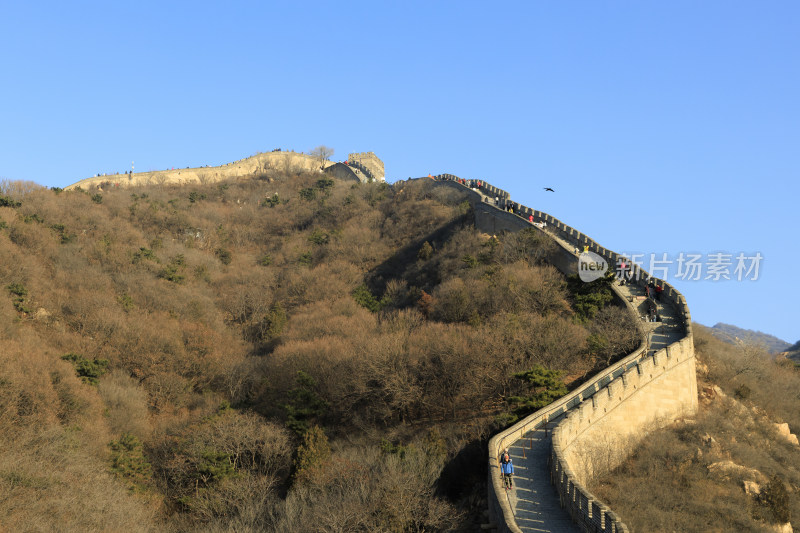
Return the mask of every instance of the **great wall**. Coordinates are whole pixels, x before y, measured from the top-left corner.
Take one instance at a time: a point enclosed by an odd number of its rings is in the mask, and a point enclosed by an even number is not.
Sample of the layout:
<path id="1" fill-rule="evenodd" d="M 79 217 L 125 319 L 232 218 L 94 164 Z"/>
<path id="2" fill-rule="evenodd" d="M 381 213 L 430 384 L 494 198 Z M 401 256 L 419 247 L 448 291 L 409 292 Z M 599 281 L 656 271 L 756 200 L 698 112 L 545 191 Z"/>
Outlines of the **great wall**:
<path id="1" fill-rule="evenodd" d="M 697 390 L 691 318 L 685 298 L 666 281 L 652 277 L 633 264 L 634 282 L 613 288 L 618 304 L 624 305 L 637 317 L 643 314 L 639 306 L 647 304 L 644 288 L 649 282 L 664 288 L 659 307 L 662 323 L 646 326 L 639 348 L 589 379 L 570 393 L 494 436 L 488 446 L 488 503 L 491 528 L 502 533 L 579 531 L 590 532 L 628 532 L 620 518 L 586 489 L 585 484 L 597 471 L 607 471 L 619 464 L 648 432 L 682 417 L 692 415 L 697 409 Z M 230 179 L 250 179 L 274 170 L 289 172 L 322 170 L 342 180 L 385 181 L 383 163 L 371 152 L 349 154 L 347 163 L 336 163 L 299 153 L 277 151 L 259 154 L 217 167 L 204 167 L 97 176 L 72 184 L 66 189 L 207 183 Z M 477 229 L 492 234 L 535 228 L 555 241 L 556 247 L 547 260 L 566 275 L 577 273 L 580 250 L 592 251 L 612 266 L 628 259 L 603 247 L 584 234 L 545 213 L 511 201 L 509 193 L 482 181 L 461 179 L 448 173 L 431 177 L 438 186 L 455 188 L 466 194 L 473 209 Z M 500 477 L 499 458 L 503 449 L 509 449 L 517 469 L 515 490 L 507 492 Z"/>
<path id="2" fill-rule="evenodd" d="M 685 298 L 666 281 L 652 277 L 645 271 L 633 264 L 634 281 L 623 287 L 614 285 L 613 289 L 619 302 L 638 318 L 642 313 L 639 306 L 646 304 L 645 286 L 650 283 L 661 286 L 663 293 L 658 304 L 662 322 L 646 326 L 639 348 L 594 376 L 570 393 L 494 436 L 488 443 L 488 501 L 491 526 L 501 532 L 552 531 L 627 532 L 628 528 L 616 514 L 586 489 L 586 481 L 597 471 L 609 471 L 621 462 L 649 431 L 697 412 L 697 388 L 691 318 Z M 511 201 L 507 192 L 477 180 L 464 180 L 449 174 L 434 176 L 436 183 L 466 192 L 475 214 L 475 227 L 489 234 L 535 228 L 554 240 L 557 248 L 548 260 L 565 274 L 577 274 L 579 255 L 583 249 L 595 253 L 613 267 L 628 259 L 599 245 L 589 237 L 549 215 Z M 507 447 L 516 466 L 516 488 L 511 491 L 505 489 L 500 475 L 499 456 Z"/>
<path id="3" fill-rule="evenodd" d="M 147 185 L 181 185 L 195 183 L 212 183 L 224 180 L 237 179 L 249 179 L 275 170 L 289 173 L 323 169 L 342 179 L 352 179 L 364 182 L 371 181 L 385 181 L 384 164 L 373 152 L 350 153 L 346 162 L 339 163 L 323 160 L 316 156 L 290 151 L 277 151 L 261 153 L 219 166 L 210 167 L 176 168 L 146 172 L 100 175 L 81 180 L 65 188 L 102 189 L 106 187 L 125 187 Z"/>

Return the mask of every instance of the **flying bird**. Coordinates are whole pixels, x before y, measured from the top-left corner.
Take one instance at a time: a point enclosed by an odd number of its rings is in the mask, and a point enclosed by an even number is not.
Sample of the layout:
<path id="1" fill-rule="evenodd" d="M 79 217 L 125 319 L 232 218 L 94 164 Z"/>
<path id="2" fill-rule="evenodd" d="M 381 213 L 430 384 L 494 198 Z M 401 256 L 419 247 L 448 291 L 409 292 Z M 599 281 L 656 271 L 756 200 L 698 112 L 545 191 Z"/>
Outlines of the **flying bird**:
<path id="1" fill-rule="evenodd" d="M 553 189 L 549 187 L 545 187 L 544 190 L 547 191 L 554 192 L 554 189 Z"/>

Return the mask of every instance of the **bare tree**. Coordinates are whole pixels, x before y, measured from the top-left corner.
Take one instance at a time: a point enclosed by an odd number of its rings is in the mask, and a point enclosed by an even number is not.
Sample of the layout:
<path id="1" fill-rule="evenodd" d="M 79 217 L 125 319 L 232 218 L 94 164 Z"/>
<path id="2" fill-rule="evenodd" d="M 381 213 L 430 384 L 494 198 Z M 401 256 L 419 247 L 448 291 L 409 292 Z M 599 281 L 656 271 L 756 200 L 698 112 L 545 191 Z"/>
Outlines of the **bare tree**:
<path id="1" fill-rule="evenodd" d="M 310 154 L 315 158 L 319 159 L 320 163 L 320 169 L 323 169 L 325 165 L 325 162 L 329 161 L 331 156 L 334 154 L 334 149 L 324 145 L 320 145 L 312 150 Z"/>
<path id="2" fill-rule="evenodd" d="M 37 190 L 44 189 L 43 186 L 31 181 L 17 180 L 10 180 L 3 178 L 5 179 L 0 179 L 0 194 L 6 195 L 18 200 Z"/>

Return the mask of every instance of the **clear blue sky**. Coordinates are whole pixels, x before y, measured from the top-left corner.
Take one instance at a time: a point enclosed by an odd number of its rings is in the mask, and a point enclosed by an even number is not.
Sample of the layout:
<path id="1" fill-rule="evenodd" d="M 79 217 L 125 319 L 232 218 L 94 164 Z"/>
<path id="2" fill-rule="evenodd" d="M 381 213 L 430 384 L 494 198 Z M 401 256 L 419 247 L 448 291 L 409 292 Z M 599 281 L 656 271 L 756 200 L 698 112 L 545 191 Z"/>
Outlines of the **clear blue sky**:
<path id="1" fill-rule="evenodd" d="M 721 321 L 770 333 L 794 343 L 800 336 L 797 303 L 798 242 L 796 210 L 800 187 L 800 4 L 791 1 L 749 2 L 727 0 L 698 2 L 416 2 L 6 2 L 0 27 L 0 177 L 61 187 L 99 172 L 158 169 L 223 163 L 278 147 L 305 152 L 322 143 L 336 149 L 335 160 L 352 151 L 373 151 L 385 161 L 388 181 L 442 172 L 484 179 L 511 192 L 514 199 L 552 214 L 618 251 L 666 254 L 762 253 L 758 281 L 672 281 L 686 295 L 696 321 L 709 325 Z"/>

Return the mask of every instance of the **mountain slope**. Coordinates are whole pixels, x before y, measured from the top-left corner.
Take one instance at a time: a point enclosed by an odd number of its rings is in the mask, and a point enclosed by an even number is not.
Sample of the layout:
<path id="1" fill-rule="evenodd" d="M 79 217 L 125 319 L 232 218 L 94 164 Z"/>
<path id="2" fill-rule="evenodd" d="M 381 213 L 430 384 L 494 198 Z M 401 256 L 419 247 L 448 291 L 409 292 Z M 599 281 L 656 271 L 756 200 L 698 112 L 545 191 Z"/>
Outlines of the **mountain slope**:
<path id="1" fill-rule="evenodd" d="M 500 424 L 528 413 L 544 392 L 516 375 L 540 367 L 577 377 L 629 348 L 616 340 L 634 325 L 602 295 L 589 299 L 598 305 L 574 305 L 594 295 L 576 294 L 554 268 L 540 261 L 549 240 L 532 231 L 493 238 L 475 231 L 469 204 L 461 193 L 421 179 L 392 186 L 338 181 L 318 172 L 300 173 L 266 169 L 262 178 L 180 186 L 159 185 L 62 192 L 33 188 L 0 189 L 0 418 L 0 442 L 6 444 L 0 478 L 2 526 L 16 531 L 30 526 L 25 517 L 35 517 L 41 530 L 302 530 L 310 524 L 331 523 L 343 530 L 465 530 L 484 508 L 485 440 Z M 61 468 L 42 468 L 36 457 L 60 458 Z"/>
<path id="2" fill-rule="evenodd" d="M 785 351 L 786 357 L 795 361 L 800 362 L 800 341 L 799 341 Z"/>
<path id="3" fill-rule="evenodd" d="M 762 345 L 766 348 L 769 353 L 774 354 L 785 351 L 791 346 L 790 343 L 769 334 L 758 331 L 745 329 L 725 323 L 717 323 L 710 329 L 713 334 L 725 342 L 734 343 L 740 340 L 748 343 Z"/>

